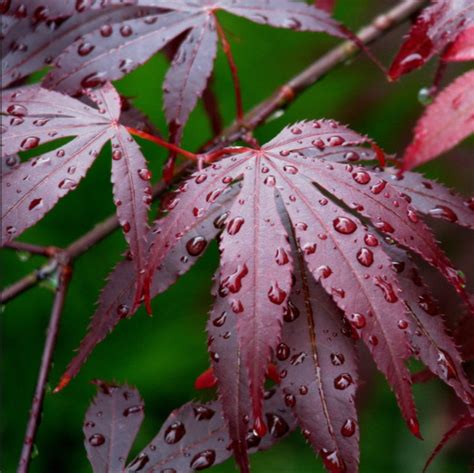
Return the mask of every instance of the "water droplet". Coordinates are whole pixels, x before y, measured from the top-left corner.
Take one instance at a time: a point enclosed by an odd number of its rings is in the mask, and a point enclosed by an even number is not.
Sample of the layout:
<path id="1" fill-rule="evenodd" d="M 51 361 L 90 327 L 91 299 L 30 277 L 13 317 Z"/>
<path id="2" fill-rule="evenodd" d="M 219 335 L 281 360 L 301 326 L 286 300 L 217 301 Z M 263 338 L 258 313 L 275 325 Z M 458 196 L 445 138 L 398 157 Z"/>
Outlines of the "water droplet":
<path id="1" fill-rule="evenodd" d="M 92 88 L 104 85 L 106 81 L 104 72 L 93 72 L 84 77 L 81 81 L 81 86 L 86 89 L 88 88 Z"/>
<path id="2" fill-rule="evenodd" d="M 323 265 L 319 267 L 318 267 L 316 271 L 316 272 L 319 276 L 318 280 L 320 278 L 326 279 L 332 274 L 332 270 L 329 266 Z"/>
<path id="3" fill-rule="evenodd" d="M 457 378 L 457 371 L 453 360 L 449 354 L 443 350 L 439 350 L 438 355 L 437 362 L 441 372 L 442 378 L 449 380 Z"/>
<path id="4" fill-rule="evenodd" d="M 93 435 L 89 437 L 88 442 L 89 440 L 90 445 L 95 447 L 103 445 L 105 442 L 105 438 L 103 435 L 96 433 L 98 434 L 93 434 Z"/>
<path id="5" fill-rule="evenodd" d="M 376 336 L 372 335 L 370 337 L 369 335 L 368 342 L 373 346 L 377 346 L 378 344 L 378 338 Z"/>
<path id="6" fill-rule="evenodd" d="M 8 105 L 7 110 L 6 110 L 8 114 L 13 115 L 18 117 L 22 117 L 26 115 L 27 115 L 28 111 L 26 107 L 20 104 L 14 104 L 9 106 Z"/>
<path id="7" fill-rule="evenodd" d="M 342 234 L 351 234 L 355 232 L 357 228 L 357 226 L 354 221 L 346 217 L 337 217 L 337 218 L 333 220 L 333 225 L 336 230 L 337 231 Z"/>
<path id="8" fill-rule="evenodd" d="M 166 443 L 170 444 L 174 444 L 181 440 L 185 434 L 186 430 L 184 425 L 181 421 L 176 421 L 169 425 L 164 434 L 164 439 Z"/>
<path id="9" fill-rule="evenodd" d="M 129 37 L 131 34 L 132 36 L 133 31 L 130 25 L 122 25 L 119 30 L 121 35 L 124 37 Z"/>
<path id="10" fill-rule="evenodd" d="M 280 343 L 277 348 L 276 351 L 276 357 L 281 361 L 283 361 L 287 359 L 290 355 L 290 348 L 284 343 Z"/>
<path id="11" fill-rule="evenodd" d="M 196 470 L 203 470 L 213 465 L 215 461 L 216 455 L 214 450 L 209 449 L 195 455 L 191 461 L 190 468 Z"/>
<path id="12" fill-rule="evenodd" d="M 289 258 L 287 253 L 285 249 L 281 248 L 278 248 L 276 251 L 275 255 L 275 259 L 278 265 L 284 265 L 288 263 L 289 262 Z"/>
<path id="13" fill-rule="evenodd" d="M 374 280 L 375 285 L 381 289 L 383 293 L 385 300 L 390 303 L 394 303 L 398 301 L 398 297 L 395 292 L 391 283 L 388 282 L 378 275 Z"/>
<path id="14" fill-rule="evenodd" d="M 418 303 L 421 308 L 428 314 L 432 316 L 437 315 L 438 313 L 438 309 L 436 304 L 431 297 L 427 294 L 423 294 L 418 297 Z"/>
<path id="15" fill-rule="evenodd" d="M 366 244 L 367 245 L 371 247 L 375 247 L 379 244 L 378 240 L 376 236 L 370 233 L 367 233 L 364 237 L 364 241 Z"/>
<path id="16" fill-rule="evenodd" d="M 365 171 L 357 171 L 352 174 L 353 180 L 359 184 L 364 185 L 365 185 L 369 183 L 371 179 L 370 175 Z"/>
<path id="17" fill-rule="evenodd" d="M 327 449 L 323 449 L 320 451 L 320 455 L 327 470 L 331 473 L 346 473 L 346 467 L 344 462 L 339 456 L 336 450 L 332 451 L 328 451 Z"/>
<path id="18" fill-rule="evenodd" d="M 102 25 L 100 29 L 100 33 L 102 37 L 110 37 L 112 34 L 113 33 L 113 29 L 111 25 L 104 24 L 106 25 Z"/>
<path id="19" fill-rule="evenodd" d="M 85 56 L 92 52 L 95 48 L 95 47 L 93 44 L 85 42 L 85 43 L 80 44 L 77 49 L 78 55 L 83 57 L 84 56 Z"/>
<path id="20" fill-rule="evenodd" d="M 310 255 L 315 253 L 317 248 L 317 247 L 316 243 L 310 244 L 311 243 L 306 243 L 302 248 L 305 255 Z"/>
<path id="21" fill-rule="evenodd" d="M 276 414 L 272 413 L 267 413 L 266 416 L 267 423 L 270 434 L 273 438 L 282 438 L 285 434 L 289 432 L 289 427 L 286 421 L 280 416 Z"/>
<path id="22" fill-rule="evenodd" d="M 41 140 L 37 137 L 31 136 L 26 138 L 21 142 L 21 146 L 20 144 L 22 150 L 29 150 L 34 148 L 38 146 L 40 141 Z"/>
<path id="23" fill-rule="evenodd" d="M 344 144 L 345 140 L 342 137 L 338 136 L 333 136 L 328 139 L 329 146 L 339 146 L 343 144 Z"/>
<path id="24" fill-rule="evenodd" d="M 121 318 L 125 317 L 129 314 L 130 310 L 130 308 L 125 304 L 120 304 L 117 308 L 117 313 Z"/>
<path id="25" fill-rule="evenodd" d="M 296 222 L 298 223 L 294 224 L 294 228 L 301 231 L 306 231 L 308 227 L 308 225 L 304 222 Z"/>
<path id="26" fill-rule="evenodd" d="M 302 130 L 298 127 L 292 127 L 290 131 L 291 131 L 292 134 L 298 135 L 302 133 Z"/>
<path id="27" fill-rule="evenodd" d="M 294 175 L 298 173 L 298 169 L 294 166 L 290 165 L 285 165 L 283 168 L 284 171 L 290 174 Z"/>
<path id="28" fill-rule="evenodd" d="M 127 472 L 132 473 L 134 473 L 142 470 L 149 461 L 149 456 L 142 452 L 138 456 L 129 466 L 127 469 Z"/>
<path id="29" fill-rule="evenodd" d="M 241 290 L 242 284 L 242 280 L 248 273 L 248 268 L 246 264 L 239 264 L 234 272 L 225 278 L 222 282 L 219 289 L 219 294 L 224 293 L 226 288 L 233 293 L 237 293 Z"/>
<path id="30" fill-rule="evenodd" d="M 393 227 L 387 222 L 383 221 L 379 221 L 381 222 L 375 222 L 374 225 L 376 228 L 386 233 L 392 233 L 395 231 Z"/>
<path id="31" fill-rule="evenodd" d="M 61 189 L 66 190 L 72 190 L 76 188 L 77 186 L 77 182 L 71 179 L 67 178 L 65 179 L 64 179 L 60 182 L 58 187 Z"/>
<path id="32" fill-rule="evenodd" d="M 242 302 L 239 300 L 233 299 L 231 302 L 231 307 L 233 312 L 237 314 L 240 313 L 241 313 L 245 310 L 244 309 Z"/>
<path id="33" fill-rule="evenodd" d="M 126 417 L 133 414 L 139 413 L 143 411 L 144 407 L 143 405 L 134 405 L 136 406 L 131 406 L 127 408 L 123 411 L 123 415 Z"/>
<path id="34" fill-rule="evenodd" d="M 325 148 L 325 143 L 320 139 L 316 139 L 312 141 L 313 146 L 314 146 L 320 150 L 321 151 L 323 151 Z"/>
<path id="35" fill-rule="evenodd" d="M 351 162 L 355 162 L 360 160 L 360 157 L 358 153 L 351 151 L 344 154 L 344 159 L 347 161 Z"/>
<path id="36" fill-rule="evenodd" d="M 207 240 L 204 237 L 200 236 L 195 236 L 186 243 L 186 249 L 188 253 L 192 256 L 197 256 L 201 254 L 204 250 L 205 249 L 207 244 Z"/>
<path id="37" fill-rule="evenodd" d="M 348 316 L 348 319 L 353 326 L 354 327 L 358 329 L 363 329 L 366 325 L 366 320 L 365 316 L 359 313 L 352 313 L 352 314 Z"/>
<path id="38" fill-rule="evenodd" d="M 276 185 L 276 181 L 275 176 L 271 175 L 267 176 L 266 176 L 264 180 L 264 184 L 269 187 L 273 187 Z"/>
<path id="39" fill-rule="evenodd" d="M 225 212 L 216 218 L 213 223 L 214 227 L 219 230 L 224 228 L 226 223 L 226 220 L 229 214 L 229 212 Z"/>
<path id="40" fill-rule="evenodd" d="M 207 179 L 207 175 L 205 174 L 200 174 L 196 176 L 195 181 L 197 184 L 201 184 L 202 183 Z"/>
<path id="41" fill-rule="evenodd" d="M 259 436 L 252 430 L 247 433 L 246 440 L 247 448 L 250 449 L 255 448 L 259 445 L 261 441 L 261 437 Z"/>
<path id="42" fill-rule="evenodd" d="M 418 223 L 419 219 L 417 213 L 412 209 L 408 209 L 407 212 L 408 219 L 413 223 Z"/>
<path id="43" fill-rule="evenodd" d="M 122 228 L 124 232 L 124 233 L 128 233 L 131 229 L 131 226 L 129 222 L 125 222 L 122 224 Z"/>
<path id="44" fill-rule="evenodd" d="M 151 173 L 148 169 L 144 168 L 137 170 L 139 178 L 145 181 L 149 181 L 151 178 Z"/>
<path id="45" fill-rule="evenodd" d="M 60 158 L 64 157 L 65 155 L 65 151 L 63 149 L 59 149 L 56 153 L 56 156 Z"/>
<path id="46" fill-rule="evenodd" d="M 372 185 L 370 189 L 373 194 L 380 194 L 385 188 L 387 183 L 383 180 L 380 180 L 380 181 L 373 185 Z"/>
<path id="47" fill-rule="evenodd" d="M 356 423 L 355 421 L 351 419 L 347 419 L 341 428 L 341 434 L 345 437 L 350 437 L 355 434 L 356 428 Z"/>
<path id="48" fill-rule="evenodd" d="M 458 220 L 458 217 L 454 211 L 448 207 L 441 205 L 439 205 L 434 208 L 428 211 L 431 216 L 438 217 L 440 217 L 454 223 Z"/>
<path id="49" fill-rule="evenodd" d="M 319 200 L 319 204 L 322 206 L 324 206 L 328 204 L 328 199 L 324 198 Z"/>
<path id="50" fill-rule="evenodd" d="M 330 357 L 331 363 L 335 366 L 340 366 L 345 363 L 345 358 L 343 354 L 341 353 L 334 353 L 330 355 Z"/>
<path id="51" fill-rule="evenodd" d="M 240 230 L 245 221 L 242 217 L 236 217 L 232 219 L 231 219 L 227 226 L 227 230 L 228 234 L 233 235 L 237 234 Z"/>
<path id="52" fill-rule="evenodd" d="M 28 208 L 30 211 L 36 209 L 40 209 L 43 205 L 43 199 L 39 198 L 36 198 L 31 201 Z"/>
<path id="53" fill-rule="evenodd" d="M 300 312 L 299 310 L 294 304 L 291 300 L 289 300 L 286 307 L 284 307 L 283 312 L 283 317 L 286 322 L 291 322 L 298 318 L 299 314 L 300 316 Z"/>
<path id="54" fill-rule="evenodd" d="M 193 412 L 195 417 L 198 421 L 205 420 L 209 420 L 214 416 L 215 412 L 214 410 L 208 407 L 204 406 L 194 406 L 193 408 Z"/>
<path id="55" fill-rule="evenodd" d="M 219 316 L 214 319 L 213 318 L 213 322 L 214 326 L 219 327 L 223 326 L 227 318 L 227 312 L 223 311 Z"/>
<path id="56" fill-rule="evenodd" d="M 267 294 L 268 297 L 271 302 L 277 305 L 279 305 L 283 303 L 286 298 L 287 294 L 284 290 L 280 288 L 277 282 L 274 282 L 271 286 Z"/>
<path id="57" fill-rule="evenodd" d="M 334 381 L 334 387 L 339 390 L 344 390 L 350 386 L 353 382 L 351 375 L 347 373 L 343 373 L 335 378 Z"/>
<path id="58" fill-rule="evenodd" d="M 397 325 L 401 330 L 405 330 L 408 326 L 408 322 L 405 320 L 402 319 L 398 321 Z"/>
<path id="59" fill-rule="evenodd" d="M 374 260 L 373 252 L 369 249 L 364 247 L 358 251 L 356 256 L 359 263 L 365 267 L 369 267 L 373 264 Z"/>
<path id="60" fill-rule="evenodd" d="M 419 90 L 418 95 L 418 100 L 420 104 L 426 106 L 432 103 L 433 101 L 433 97 L 430 88 L 424 87 Z"/>
<path id="61" fill-rule="evenodd" d="M 290 408 L 295 406 L 296 404 L 296 399 L 294 395 L 290 394 L 286 394 L 284 398 L 285 405 Z"/>
<path id="62" fill-rule="evenodd" d="M 307 355 L 306 353 L 302 352 L 299 353 L 294 355 L 293 355 L 290 361 L 290 364 L 294 366 L 296 366 L 302 363 L 306 357 Z"/>

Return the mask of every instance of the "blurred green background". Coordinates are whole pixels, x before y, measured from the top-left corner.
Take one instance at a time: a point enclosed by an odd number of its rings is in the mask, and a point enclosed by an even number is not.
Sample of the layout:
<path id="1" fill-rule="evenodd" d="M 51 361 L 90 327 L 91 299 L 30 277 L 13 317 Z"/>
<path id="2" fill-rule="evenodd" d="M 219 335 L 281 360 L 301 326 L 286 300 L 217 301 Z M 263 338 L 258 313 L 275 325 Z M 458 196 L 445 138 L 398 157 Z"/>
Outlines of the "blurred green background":
<path id="1" fill-rule="evenodd" d="M 199 263 L 167 292 L 154 300 L 154 317 L 149 319 L 141 309 L 132 320 L 125 320 L 95 351 L 76 379 L 59 395 L 50 392 L 68 363 L 85 332 L 104 279 L 125 249 L 123 236 L 116 232 L 76 261 L 73 278 L 66 304 L 33 462 L 30 471 L 34 473 L 91 472 L 83 446 L 82 419 L 95 389 L 88 381 L 95 378 L 131 383 L 138 387 L 146 403 L 146 417 L 132 454 L 140 450 L 155 434 L 170 411 L 191 399 L 203 397 L 193 389 L 193 380 L 209 366 L 204 329 L 210 302 L 211 277 L 217 264 L 217 247 L 212 245 Z M 416 100 L 419 88 L 430 85 L 435 67 L 434 63 L 394 84 L 388 83 L 380 71 L 364 57 L 359 57 L 332 72 L 302 95 L 279 117 L 258 128 L 255 135 L 264 142 L 289 123 L 306 118 L 333 118 L 373 138 L 389 153 L 400 153 L 411 138 L 411 129 L 424 107 Z M 449 425 L 457 408 L 451 392 L 438 381 L 414 388 L 425 441 L 421 442 L 410 435 L 399 415 L 394 397 L 367 357 L 362 357 L 363 386 L 359 398 L 361 425 L 361 473 L 418 472 L 439 438 Z M 40 361 L 53 295 L 47 287 L 37 287 L 2 307 L 1 320 L 2 438 L 0 468 L 2 473 L 15 472 Z M 221 13 L 222 22 L 229 35 L 239 70 L 246 111 L 265 98 L 276 88 L 338 42 L 322 34 L 298 33 L 261 26 Z M 46 245 L 65 246 L 113 212 L 110 178 L 110 151 L 106 148 L 77 190 L 66 197 L 35 227 L 24 233 L 21 240 Z M 116 84 L 121 93 L 135 98 L 134 104 L 148 114 L 159 129 L 166 130 L 162 109 L 161 86 L 168 63 L 161 54 L 151 61 Z M 256 473 L 278 472 L 299 473 L 323 471 L 321 464 L 298 432 L 286 439 L 271 451 L 254 455 L 251 463 Z M 444 157 L 425 167 L 423 172 L 465 192 L 472 191 L 472 167 L 466 172 L 473 149 L 472 138 Z M 397 1 L 364 0 L 351 1 L 340 0 L 334 16 L 354 30 Z M 465 257 L 471 246 L 467 232 L 438 223 L 436 229 L 445 249 L 467 274 L 472 266 L 472 256 Z M 470 452 L 469 441 L 460 439 L 444 452 L 432 466 L 431 473 L 464 473 L 469 470 Z M 216 62 L 215 89 L 226 125 L 234 118 L 234 98 L 231 79 L 225 58 L 220 51 Z M 43 263 L 41 259 L 3 250 L 0 256 L 3 288 Z M 185 132 L 184 147 L 194 150 L 211 137 L 208 121 L 200 104 L 193 113 Z M 390 62 L 407 28 L 404 24 L 373 47 L 385 65 Z M 146 142 L 143 147 L 156 180 L 167 153 Z M 458 310 L 452 294 L 442 281 L 434 280 L 437 295 L 455 316 Z M 211 471 L 222 473 L 235 471 L 234 461 L 230 460 Z M 445 83 L 462 70 L 462 66 L 454 66 L 448 74 Z"/>

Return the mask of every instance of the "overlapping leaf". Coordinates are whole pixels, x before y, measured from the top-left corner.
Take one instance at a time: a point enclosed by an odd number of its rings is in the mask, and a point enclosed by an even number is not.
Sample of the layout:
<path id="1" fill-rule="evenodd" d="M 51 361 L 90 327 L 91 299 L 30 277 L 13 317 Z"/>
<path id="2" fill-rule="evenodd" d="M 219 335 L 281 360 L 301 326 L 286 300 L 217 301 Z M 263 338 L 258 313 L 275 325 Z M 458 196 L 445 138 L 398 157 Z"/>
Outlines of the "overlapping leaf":
<path id="1" fill-rule="evenodd" d="M 254 1 L 240 1 L 222 0 L 212 2 L 205 0 L 189 1 L 139 0 L 138 6 L 157 9 L 144 17 L 122 21 L 120 25 L 111 25 L 107 23 L 98 30 L 86 34 L 68 48 L 56 62 L 57 68 L 48 75 L 44 83 L 46 87 L 70 93 L 79 92 L 82 88 L 95 87 L 109 80 L 119 79 L 146 61 L 169 42 L 183 33 L 188 32 L 174 58 L 163 85 L 165 114 L 173 134 L 179 141 L 180 133 L 198 99 L 202 94 L 212 70 L 217 47 L 216 19 L 215 12 L 219 9 L 250 19 L 255 22 L 273 26 L 305 31 L 321 31 L 340 37 L 347 35 L 346 31 L 325 12 L 300 2 L 288 0 Z"/>
<path id="2" fill-rule="evenodd" d="M 458 39 L 460 35 L 474 25 L 474 5 L 471 0 L 437 0 L 423 10 L 412 27 L 408 36 L 394 60 L 389 71 L 389 77 L 395 79 L 423 65 L 433 56 L 440 53 Z"/>
<path id="3" fill-rule="evenodd" d="M 410 169 L 429 161 L 452 148 L 474 132 L 474 71 L 468 71 L 457 79 L 442 91 L 436 98 L 433 104 L 429 105 L 415 127 L 414 138 L 406 150 L 403 159 L 403 169 Z"/>
<path id="4" fill-rule="evenodd" d="M 108 4 L 103 4 L 99 10 L 87 10 L 83 12 L 77 13 L 63 21 L 54 22 L 54 21 L 34 23 L 28 18 L 18 20 L 15 24 L 15 28 L 11 28 L 2 40 L 3 53 L 2 58 L 2 87 L 6 87 L 12 83 L 44 67 L 52 64 L 54 60 L 64 49 L 86 33 L 100 29 L 104 31 L 104 25 L 110 25 L 147 13 L 143 7 L 112 5 Z M 77 54 L 82 54 L 86 50 L 82 48 Z"/>
<path id="5" fill-rule="evenodd" d="M 121 101 L 112 85 L 108 84 L 101 89 L 91 92 L 90 96 L 97 105 L 97 109 L 64 95 L 35 86 L 17 89 L 2 93 L 2 112 L 4 120 L 1 153 L 3 158 L 18 152 L 33 149 L 39 145 L 59 138 L 77 137 L 61 147 L 25 162 L 8 174 L 3 180 L 2 199 L 2 243 L 11 240 L 38 221 L 65 195 L 76 188 L 102 148 L 108 141 L 112 140 L 112 176 L 118 218 L 130 247 L 131 254 L 138 275 L 145 265 L 146 236 L 147 232 L 147 214 L 151 198 L 151 189 L 148 182 L 150 178 L 143 155 L 126 128 L 119 124 Z"/>
<path id="6" fill-rule="evenodd" d="M 203 404 L 196 402 L 189 402 L 171 413 L 154 439 L 125 467 L 129 453 L 144 416 L 144 404 L 137 390 L 126 385 L 120 386 L 97 381 L 99 390 L 85 416 L 84 431 L 86 448 L 94 473 L 119 473 L 127 471 L 141 471 L 148 473 L 159 471 L 174 471 L 183 473 L 206 469 L 223 462 L 230 457 L 231 451 L 228 447 L 230 442 L 220 403 L 214 402 Z M 291 414 L 278 395 L 269 391 L 265 405 L 265 414 L 273 419 L 273 427 L 265 437 L 256 442 L 249 441 L 250 452 L 268 449 L 294 428 L 294 421 Z"/>

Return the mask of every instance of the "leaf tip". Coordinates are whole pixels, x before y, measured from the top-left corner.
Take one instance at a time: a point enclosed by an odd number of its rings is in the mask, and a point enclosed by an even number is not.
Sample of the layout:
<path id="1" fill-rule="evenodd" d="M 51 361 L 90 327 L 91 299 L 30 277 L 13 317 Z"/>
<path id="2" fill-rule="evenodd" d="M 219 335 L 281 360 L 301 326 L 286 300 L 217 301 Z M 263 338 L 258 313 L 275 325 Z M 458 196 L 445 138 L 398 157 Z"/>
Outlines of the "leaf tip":
<path id="1" fill-rule="evenodd" d="M 66 374 L 62 376 L 57 386 L 54 388 L 53 393 L 54 394 L 58 393 L 64 389 L 70 382 L 72 378 L 72 377 Z"/>

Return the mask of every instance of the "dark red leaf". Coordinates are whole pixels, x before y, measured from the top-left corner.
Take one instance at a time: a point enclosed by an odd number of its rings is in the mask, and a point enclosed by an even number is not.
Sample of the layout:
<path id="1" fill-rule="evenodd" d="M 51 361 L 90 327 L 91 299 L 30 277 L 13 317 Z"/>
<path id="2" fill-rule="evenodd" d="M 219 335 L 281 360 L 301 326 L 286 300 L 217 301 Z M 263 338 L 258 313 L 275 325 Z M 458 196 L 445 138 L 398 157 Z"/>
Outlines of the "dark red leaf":
<path id="1" fill-rule="evenodd" d="M 454 42 L 463 31 L 474 25 L 474 5 L 471 0 L 461 0 L 457 1 L 447 0 L 438 0 L 423 10 L 417 19 L 408 36 L 397 55 L 389 70 L 389 77 L 394 80 L 407 73 L 421 66 L 434 55 L 442 52 L 444 48 Z"/>
<path id="2" fill-rule="evenodd" d="M 144 269 L 147 231 L 147 212 L 149 207 L 151 190 L 148 184 L 150 177 L 144 157 L 126 129 L 118 123 L 121 109 L 121 99 L 111 84 L 106 84 L 103 88 L 90 93 L 90 97 L 96 103 L 98 110 L 67 96 L 35 86 L 17 89 L 2 93 L 2 113 L 6 114 L 9 120 L 2 137 L 2 157 L 34 148 L 40 144 L 59 138 L 75 136 L 74 140 L 55 150 L 25 162 L 5 177 L 5 190 L 2 201 L 3 241 L 8 241 L 38 221 L 56 204 L 58 200 L 76 187 L 106 142 L 112 140 L 113 147 L 112 160 L 112 177 L 118 217 L 130 248 L 138 275 Z"/>
<path id="3" fill-rule="evenodd" d="M 11 29 L 3 41 L 5 46 L 5 50 L 2 56 L 2 87 L 6 87 L 11 83 L 28 75 L 35 71 L 52 64 L 57 56 L 80 36 L 102 27 L 102 31 L 106 31 L 106 26 L 116 23 L 137 15 L 143 9 L 131 6 L 114 7 L 109 7 L 77 14 L 62 22 L 33 24 L 30 19 L 22 19 L 16 23 L 15 28 Z M 83 46 L 81 51 L 86 52 L 87 48 Z"/>
<path id="4" fill-rule="evenodd" d="M 467 404 L 474 404 L 474 394 L 462 366 L 462 359 L 455 342 L 446 332 L 444 317 L 440 312 L 436 302 L 420 276 L 418 269 L 405 252 L 395 246 L 384 243 L 384 248 L 393 261 L 393 267 L 397 273 L 401 291 L 401 295 L 408 310 L 407 316 L 398 321 L 398 328 L 407 334 L 414 356 L 421 360 L 433 373 L 453 388 L 460 399 Z"/>
<path id="5" fill-rule="evenodd" d="M 129 453 L 144 417 L 144 405 L 137 390 L 128 386 L 118 386 L 97 380 L 98 393 L 89 407 L 86 413 L 83 430 L 85 438 L 85 447 L 94 473 L 121 472 L 125 470 L 125 464 Z"/>
<path id="6" fill-rule="evenodd" d="M 282 335 L 282 341 L 276 349 L 276 356 L 280 368 L 281 386 L 287 406 L 291 407 L 296 416 L 298 424 L 306 438 L 321 457 L 329 472 L 357 472 L 359 460 L 358 442 L 359 432 L 355 402 L 355 395 L 358 383 L 356 354 L 350 332 L 343 326 L 343 315 L 331 299 L 314 279 L 305 265 L 303 251 L 299 248 L 296 266 L 297 278 L 290 297 Z"/>
<path id="7" fill-rule="evenodd" d="M 474 416 L 471 412 L 471 414 L 466 414 L 458 419 L 452 427 L 445 434 L 427 461 L 424 467 L 423 472 L 427 470 L 430 464 L 443 448 L 448 441 L 457 435 L 461 432 L 465 430 L 474 428 Z"/>
<path id="8" fill-rule="evenodd" d="M 331 13 L 334 9 L 335 8 L 336 0 L 314 0 L 314 3 L 316 7 L 327 12 L 327 13 Z"/>
<path id="9" fill-rule="evenodd" d="M 433 159 L 452 148 L 468 136 L 474 132 L 474 93 L 474 71 L 468 71 L 439 93 L 434 102 L 428 106 L 425 112 L 418 122 L 415 128 L 415 135 L 413 140 L 406 150 L 403 159 L 403 169 L 411 169 Z"/>
<path id="10" fill-rule="evenodd" d="M 449 47 L 445 51 L 443 55 L 443 61 L 457 61 L 470 61 L 474 60 L 474 26 L 471 27 L 463 31 Z"/>
<path id="11" fill-rule="evenodd" d="M 86 414 L 84 428 L 85 444 L 94 473 L 113 473 L 142 471 L 148 473 L 160 471 L 186 473 L 206 469 L 227 460 L 231 456 L 230 441 L 220 403 L 216 401 L 204 404 L 196 402 L 189 402 L 171 413 L 154 439 L 125 467 L 130 448 L 137 434 L 144 415 L 144 405 L 137 390 L 126 385 L 118 386 L 97 380 L 98 393 Z M 267 418 L 271 419 L 273 427 L 263 439 L 249 439 L 249 449 L 251 453 L 267 449 L 274 445 L 278 440 L 294 429 L 295 423 L 289 409 L 285 407 L 279 394 L 272 391 L 267 394 L 265 405 L 265 411 Z"/>
<path id="12" fill-rule="evenodd" d="M 474 203 L 473 198 L 464 198 L 452 190 L 437 182 L 427 179 L 420 174 L 406 171 L 401 176 L 397 169 L 386 169 L 384 173 L 387 179 L 397 190 L 407 202 L 408 202 L 415 208 L 417 212 L 436 218 L 442 219 L 469 228 L 474 229 Z"/>

